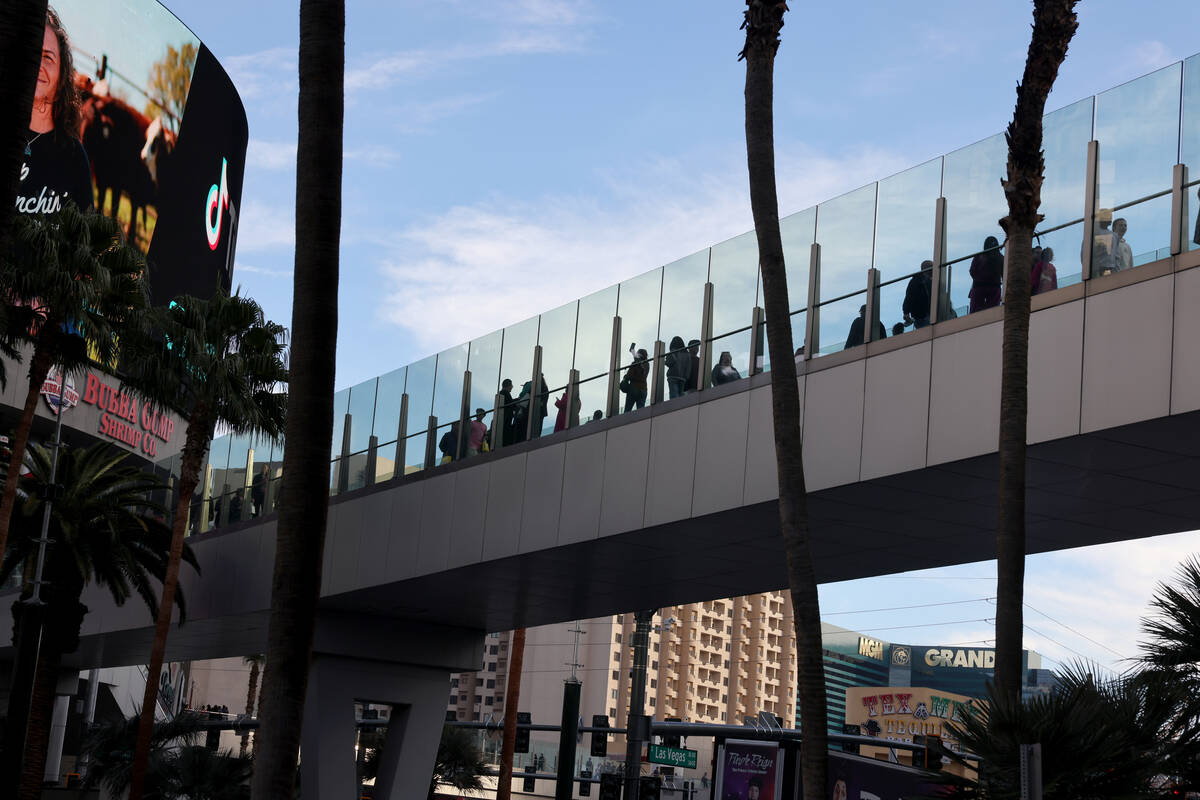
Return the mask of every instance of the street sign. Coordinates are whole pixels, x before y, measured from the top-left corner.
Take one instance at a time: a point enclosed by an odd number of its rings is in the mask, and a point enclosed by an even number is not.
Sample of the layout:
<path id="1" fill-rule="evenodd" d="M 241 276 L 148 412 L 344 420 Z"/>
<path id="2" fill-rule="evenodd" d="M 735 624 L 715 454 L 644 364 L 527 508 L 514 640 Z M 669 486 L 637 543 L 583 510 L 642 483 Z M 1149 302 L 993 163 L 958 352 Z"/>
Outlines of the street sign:
<path id="1" fill-rule="evenodd" d="M 650 744 L 648 747 L 647 762 L 688 769 L 695 769 L 697 765 L 697 751 L 689 749 L 665 747 L 667 746 Z"/>

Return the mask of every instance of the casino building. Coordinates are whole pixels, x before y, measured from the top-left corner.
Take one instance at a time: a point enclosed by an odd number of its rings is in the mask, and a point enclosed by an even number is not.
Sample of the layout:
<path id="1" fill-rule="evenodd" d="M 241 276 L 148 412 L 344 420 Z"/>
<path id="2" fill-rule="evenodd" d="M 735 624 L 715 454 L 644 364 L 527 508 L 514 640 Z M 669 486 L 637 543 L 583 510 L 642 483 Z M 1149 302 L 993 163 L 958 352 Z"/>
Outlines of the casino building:
<path id="1" fill-rule="evenodd" d="M 828 716 L 828 730 L 840 734 L 848 718 L 847 702 L 847 690 L 865 687 L 920 687 L 972 698 L 984 696 L 987 682 L 993 678 L 995 652 L 994 648 L 973 648 L 958 646 L 901 644 L 883 641 L 827 623 L 822 623 Z M 1022 655 L 1023 673 L 1023 694 L 1028 695 L 1048 692 L 1055 683 L 1052 671 L 1042 668 L 1042 658 L 1036 651 L 1025 650 Z"/>

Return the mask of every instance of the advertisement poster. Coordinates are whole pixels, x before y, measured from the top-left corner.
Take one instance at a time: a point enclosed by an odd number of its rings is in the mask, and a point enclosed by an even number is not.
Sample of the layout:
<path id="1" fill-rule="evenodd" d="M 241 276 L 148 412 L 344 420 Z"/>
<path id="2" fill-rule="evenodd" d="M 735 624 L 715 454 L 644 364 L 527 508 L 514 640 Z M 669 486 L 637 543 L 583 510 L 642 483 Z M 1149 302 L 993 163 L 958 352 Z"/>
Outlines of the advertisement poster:
<path id="1" fill-rule="evenodd" d="M 827 796 L 835 800 L 903 800 L 907 798 L 936 796 L 940 795 L 939 787 L 930 781 L 927 775 L 913 768 L 853 755 L 831 752 L 829 758 Z M 796 797 L 800 796 L 799 773 L 797 769 Z"/>
<path id="2" fill-rule="evenodd" d="M 748 740 L 727 740 L 722 747 L 718 768 L 715 798 L 722 800 L 781 800 L 783 764 L 783 752 L 777 743 Z"/>
<path id="3" fill-rule="evenodd" d="M 54 213 L 68 203 L 117 219 L 128 241 L 147 255 L 155 304 L 165 304 L 177 294 L 209 295 L 219 286 L 229 288 L 248 132 L 244 109 L 230 79 L 203 44 L 157 0 L 58 0 L 52 3 L 42 39 L 42 58 L 19 178 L 16 211 L 31 214 Z"/>

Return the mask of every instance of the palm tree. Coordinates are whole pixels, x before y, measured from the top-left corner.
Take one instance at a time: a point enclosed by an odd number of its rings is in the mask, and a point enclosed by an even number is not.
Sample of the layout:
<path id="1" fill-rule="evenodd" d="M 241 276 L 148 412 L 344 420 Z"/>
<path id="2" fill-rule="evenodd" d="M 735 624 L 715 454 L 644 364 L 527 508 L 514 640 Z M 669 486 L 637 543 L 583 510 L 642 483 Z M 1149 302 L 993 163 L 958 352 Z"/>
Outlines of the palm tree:
<path id="1" fill-rule="evenodd" d="M 1164 684 L 1177 686 L 1183 689 L 1186 702 L 1181 705 L 1177 727 L 1195 734 L 1200 733 L 1200 557 L 1193 556 L 1180 565 L 1174 584 L 1160 583 L 1151 602 L 1155 615 L 1142 620 L 1142 629 L 1147 638 L 1142 644 L 1141 665 L 1151 673 L 1161 677 Z"/>
<path id="2" fill-rule="evenodd" d="M 288 420 L 266 662 L 253 790 L 255 800 L 273 800 L 290 795 L 293 789 L 320 586 L 328 496 L 328 461 L 332 440 L 341 213 L 345 0 L 300 0 L 300 22 L 296 227 L 292 330 L 294 378 L 290 385 L 292 401 Z"/>
<path id="3" fill-rule="evenodd" d="M 1035 0 L 1033 30 L 1022 80 L 1017 89 L 1017 104 L 1006 134 L 1009 149 L 1007 176 L 1002 182 L 1009 209 L 1008 215 L 999 221 L 1008 236 L 1004 249 L 1006 259 L 1000 424 L 997 544 L 996 685 L 1003 691 L 1019 697 L 1021 683 L 1023 631 L 1023 591 L 1025 544 L 1025 505 L 1030 289 L 1033 231 L 1043 217 L 1039 212 L 1044 170 L 1042 147 L 1042 120 L 1046 101 L 1078 24 L 1074 6 L 1078 0 Z"/>
<path id="4" fill-rule="evenodd" d="M 89 766 L 84 785 L 86 789 L 101 786 L 113 797 L 121 797 L 130 786 L 139 715 L 127 719 L 119 718 L 100 723 L 89 732 L 84 741 L 83 749 L 89 756 Z M 184 712 L 154 725 L 147 783 L 156 790 L 165 784 L 170 767 L 171 755 L 175 748 L 192 743 L 204 730 L 201 716 L 191 712 Z"/>
<path id="5" fill-rule="evenodd" d="M 428 798 L 433 800 L 438 783 L 449 785 L 462 792 L 483 790 L 481 778 L 488 770 L 473 732 L 466 729 L 446 725 L 443 729 L 435 762 Z"/>
<path id="6" fill-rule="evenodd" d="M 244 755 L 234 755 L 231 751 L 217 752 L 202 746 L 190 745 L 178 749 L 169 756 L 164 773 L 163 796 L 183 800 L 249 800 L 250 794 L 249 781 L 252 775 L 254 762 L 251 757 Z"/>
<path id="7" fill-rule="evenodd" d="M 238 434 L 258 434 L 274 440 L 282 431 L 287 399 L 276 390 L 289 378 L 284 360 L 285 334 L 283 327 L 266 320 L 260 307 L 251 299 L 218 291 L 210 300 L 181 296 L 169 307 L 146 314 L 141 327 L 127 337 L 124 347 L 132 382 L 139 392 L 183 413 L 187 422 L 180 469 L 179 491 L 173 522 L 170 549 L 149 664 L 149 674 L 156 677 L 161 672 L 172 614 L 171 598 L 175 596 L 189 510 L 209 442 L 218 423 Z M 138 800 L 142 795 L 158 690 L 157 680 L 146 683 L 130 798 Z"/>
<path id="8" fill-rule="evenodd" d="M 817 585 L 811 550 L 800 419 L 799 395 L 788 306 L 787 278 L 780 232 L 774 161 L 773 124 L 773 66 L 787 4 L 781 0 L 748 0 L 743 24 L 747 39 L 741 55 L 746 59 L 745 122 L 750 193 L 765 298 L 765 321 L 771 362 L 772 404 L 775 437 L 781 533 L 784 542 L 797 645 L 798 696 L 805 746 L 802 752 L 802 776 L 805 800 L 815 800 L 825 792 L 827 767 L 827 713 Z"/>
<path id="9" fill-rule="evenodd" d="M 985 800 L 1016 800 L 1022 796 L 1020 782 L 1020 745 L 1039 742 L 1042 752 L 1042 781 L 1046 800 L 1083 800 L 1100 797 L 1156 797 L 1155 781 L 1195 760 L 1195 743 L 1170 735 L 1170 721 L 1182 693 L 1177 688 L 1163 687 L 1138 673 L 1097 681 L 1087 666 L 1076 665 L 1059 674 L 1059 685 L 1050 693 L 1023 700 L 992 684 L 983 703 L 971 706 L 969 713 L 947 724 L 963 749 L 982 758 L 977 781 L 946 775 L 943 779 L 954 787 L 951 797 Z"/>
<path id="10" fill-rule="evenodd" d="M 254 716 L 258 698 L 258 689 L 260 670 L 265 658 L 260 654 L 243 657 L 243 664 L 248 665 L 250 669 L 248 681 L 246 707 L 245 713 L 249 718 Z M 244 731 L 241 735 L 239 756 L 247 756 L 249 738 L 249 731 Z"/>
<path id="11" fill-rule="evenodd" d="M 51 368 L 56 365 L 68 372 L 84 370 L 94 360 L 103 364 L 113 363 L 121 330 L 136 320 L 147 304 L 144 261 L 138 250 L 125 244 L 118 224 L 111 218 L 80 212 L 70 203 L 59 212 L 48 215 L 20 215 L 14 222 L 11 246 L 0 254 L 0 297 L 5 307 L 3 337 L 9 345 L 17 344 L 32 348 L 28 372 L 29 382 L 23 410 L 13 436 L 8 471 L 0 501 L 0 552 L 4 552 L 16 495 L 17 482 L 41 388 Z"/>
<path id="12" fill-rule="evenodd" d="M 509 645 L 509 657 L 503 726 L 499 779 L 497 790 L 497 800 L 510 800 L 516 735 L 517 715 L 519 707 L 521 676 L 523 671 L 523 658 L 526 640 L 526 629 L 522 627 L 514 631 Z"/>
<path id="13" fill-rule="evenodd" d="M 77 649 L 80 627 L 88 609 L 79 601 L 86 584 L 93 582 L 107 589 L 118 606 L 136 593 L 154 614 L 159 605 L 151 578 L 162 579 L 166 569 L 170 530 L 163 521 L 165 511 L 150 498 L 164 486 L 157 477 L 123 461 L 127 457 L 103 442 L 85 449 L 61 448 L 58 458 L 57 480 L 51 481 L 52 451 L 36 445 L 29 447 L 27 463 L 31 472 L 22 479 L 23 503 L 13 519 L 14 533 L 0 568 L 0 583 L 7 579 L 20 564 L 32 559 L 39 543 L 46 489 L 53 483 L 60 487 L 53 503 L 48 534 L 53 543 L 47 550 L 42 591 L 44 630 L 36 672 L 27 734 L 8 741 L 26 740 L 22 766 L 4 774 L 14 776 L 23 772 L 20 797 L 40 797 L 54 692 L 62 656 Z M 28 605 L 19 602 L 14 605 L 18 630 L 27 620 Z M 13 746 L 6 751 L 6 767 L 23 757 Z M 25 721 L 10 712 L 9 730 Z M 181 554 L 194 567 L 198 567 L 190 548 Z M 183 617 L 185 609 L 181 592 L 176 597 Z M 34 587 L 26 586 L 23 597 L 32 593 Z"/>
<path id="14" fill-rule="evenodd" d="M 28 122 L 33 103 L 47 11 L 47 0 L 5 0 L 0 11 L 0 73 L 6 77 L 0 84 L 0 108 L 13 111 L 4 117 L 9 120 L 0 134 L 3 138 L 3 195 L 0 199 L 0 250 L 6 244 L 15 212 L 14 202 L 19 184 L 19 174 L 28 137 Z"/>

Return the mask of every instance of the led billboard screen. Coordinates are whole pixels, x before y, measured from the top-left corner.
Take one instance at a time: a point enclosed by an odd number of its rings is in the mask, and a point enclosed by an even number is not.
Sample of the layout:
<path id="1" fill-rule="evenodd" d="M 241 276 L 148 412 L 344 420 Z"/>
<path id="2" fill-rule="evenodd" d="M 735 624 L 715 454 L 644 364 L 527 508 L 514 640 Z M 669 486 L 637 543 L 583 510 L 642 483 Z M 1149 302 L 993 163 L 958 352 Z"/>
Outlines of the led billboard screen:
<path id="1" fill-rule="evenodd" d="M 170 12 L 153 0 L 59 0 L 52 5 L 43 40 L 41 64 L 16 203 L 19 213 L 50 213 L 69 201 L 119 219 L 130 241 L 146 254 L 154 303 L 163 305 L 179 294 L 209 295 L 219 286 L 230 289 L 248 132 L 244 108 L 231 80 L 208 49 Z"/>

